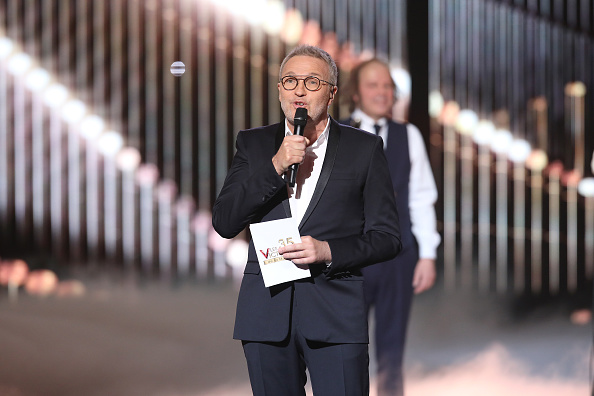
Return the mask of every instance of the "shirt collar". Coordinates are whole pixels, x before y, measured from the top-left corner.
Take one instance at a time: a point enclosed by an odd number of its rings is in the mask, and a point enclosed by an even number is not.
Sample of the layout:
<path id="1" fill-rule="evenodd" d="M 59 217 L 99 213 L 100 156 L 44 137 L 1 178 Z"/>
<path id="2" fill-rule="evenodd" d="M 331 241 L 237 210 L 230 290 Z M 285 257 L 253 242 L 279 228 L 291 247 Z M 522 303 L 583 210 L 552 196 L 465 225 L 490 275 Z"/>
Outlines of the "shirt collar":
<path id="1" fill-rule="evenodd" d="M 362 125 L 363 124 L 373 127 L 373 125 L 377 124 L 383 127 L 387 124 L 387 118 L 383 117 L 376 121 L 371 117 L 369 116 L 360 109 L 356 108 L 353 112 L 351 116 L 352 119 L 360 121 Z"/>
<path id="2" fill-rule="evenodd" d="M 330 126 L 330 116 L 328 116 L 327 121 L 325 128 L 323 132 L 314 143 L 310 146 L 307 148 L 315 149 L 325 143 L 328 137 Z M 286 118 L 285 119 L 285 136 L 292 135 L 292 132 L 290 131 L 288 122 Z"/>

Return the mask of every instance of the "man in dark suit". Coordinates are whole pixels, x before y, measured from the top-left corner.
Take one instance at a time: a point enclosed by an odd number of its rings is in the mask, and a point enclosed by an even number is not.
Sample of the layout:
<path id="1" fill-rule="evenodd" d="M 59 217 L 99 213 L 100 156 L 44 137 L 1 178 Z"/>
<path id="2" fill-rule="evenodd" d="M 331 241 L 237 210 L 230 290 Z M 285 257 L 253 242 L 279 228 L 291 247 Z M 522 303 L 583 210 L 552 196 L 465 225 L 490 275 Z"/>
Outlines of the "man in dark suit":
<path id="1" fill-rule="evenodd" d="M 378 59 L 370 59 L 358 65 L 351 73 L 347 91 L 347 98 L 350 102 L 351 118 L 343 122 L 382 136 L 397 201 L 403 250 L 396 258 L 363 270 L 367 310 L 374 306 L 376 355 L 377 361 L 377 384 L 378 396 L 399 396 L 403 394 L 403 359 L 407 326 L 413 293 L 420 293 L 432 287 L 435 279 L 435 266 L 436 250 L 441 240 L 436 228 L 436 219 L 434 205 L 437 198 L 437 191 L 421 134 L 414 125 L 396 123 L 389 118 L 394 104 L 396 87 L 387 64 Z"/>
<path id="2" fill-rule="evenodd" d="M 257 395 L 305 395 L 306 367 L 309 371 L 313 392 L 320 395 L 367 395 L 369 390 L 367 315 L 365 309 L 361 269 L 366 266 L 393 258 L 400 250 L 397 209 L 381 138 L 348 126 L 339 125 L 327 113 L 337 91 L 337 68 L 331 57 L 324 50 L 309 46 L 299 46 L 289 53 L 280 66 L 279 99 L 286 118 L 283 123 L 242 131 L 237 136 L 236 153 L 224 184 L 213 208 L 213 226 L 222 237 L 233 238 L 249 224 L 291 217 L 298 223 L 302 242 L 279 248 L 279 254 L 296 265 L 309 267 L 311 277 L 265 288 L 254 246 L 251 240 L 237 307 L 234 338 L 242 341 L 253 392 Z M 307 108 L 308 116 L 303 137 L 294 133 L 294 114 L 299 107 Z M 299 164 L 296 186 L 290 188 L 284 177 L 291 164 Z"/>

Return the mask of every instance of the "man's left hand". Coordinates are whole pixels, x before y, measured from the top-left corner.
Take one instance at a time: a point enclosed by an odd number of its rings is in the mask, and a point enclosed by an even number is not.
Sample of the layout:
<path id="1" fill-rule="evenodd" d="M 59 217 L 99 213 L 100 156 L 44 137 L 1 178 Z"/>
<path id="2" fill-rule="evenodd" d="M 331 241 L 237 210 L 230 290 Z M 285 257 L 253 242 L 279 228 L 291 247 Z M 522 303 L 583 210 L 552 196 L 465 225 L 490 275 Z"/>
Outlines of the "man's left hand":
<path id="1" fill-rule="evenodd" d="M 332 262 L 331 250 L 327 242 L 317 240 L 309 236 L 301 236 L 301 243 L 287 245 L 279 248 L 278 252 L 282 255 L 284 259 L 289 260 L 298 265 Z"/>
<path id="2" fill-rule="evenodd" d="M 417 263 L 415 269 L 413 279 L 413 285 L 415 294 L 419 294 L 431 288 L 435 281 L 436 277 L 435 260 L 425 258 L 421 258 Z"/>

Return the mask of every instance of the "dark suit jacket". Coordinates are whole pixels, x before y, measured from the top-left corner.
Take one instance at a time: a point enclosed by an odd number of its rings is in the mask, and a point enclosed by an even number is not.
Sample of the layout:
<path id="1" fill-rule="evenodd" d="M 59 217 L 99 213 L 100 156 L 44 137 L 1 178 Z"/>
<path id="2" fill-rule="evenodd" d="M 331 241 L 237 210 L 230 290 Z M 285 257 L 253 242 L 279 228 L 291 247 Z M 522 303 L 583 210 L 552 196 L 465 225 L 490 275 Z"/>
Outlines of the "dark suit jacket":
<path id="1" fill-rule="evenodd" d="M 310 204 L 299 226 L 300 234 L 329 242 L 333 260 L 329 270 L 325 264 L 310 265 L 312 277 L 267 288 L 264 285 L 253 243 L 249 247 L 248 259 L 238 299 L 234 338 L 251 341 L 283 341 L 289 333 L 291 309 L 303 335 L 310 340 L 334 343 L 368 343 L 367 317 L 364 302 L 361 268 L 394 257 L 401 249 L 397 210 L 388 167 L 380 138 L 352 127 L 340 125 L 331 119 L 327 150 L 320 177 Z M 213 207 L 213 227 L 224 238 L 233 238 L 249 224 L 291 217 L 285 180 L 277 174 L 271 160 L 280 146 L 285 134 L 284 123 L 242 131 L 238 135 L 236 145 L 237 150 L 223 187 Z"/>

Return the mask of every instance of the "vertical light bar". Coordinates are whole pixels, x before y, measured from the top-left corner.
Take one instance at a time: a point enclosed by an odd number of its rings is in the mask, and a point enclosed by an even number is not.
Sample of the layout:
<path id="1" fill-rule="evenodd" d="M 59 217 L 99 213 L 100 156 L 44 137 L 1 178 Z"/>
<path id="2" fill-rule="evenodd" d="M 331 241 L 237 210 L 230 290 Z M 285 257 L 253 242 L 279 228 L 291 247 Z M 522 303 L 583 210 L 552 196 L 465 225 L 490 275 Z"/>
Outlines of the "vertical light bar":
<path id="1" fill-rule="evenodd" d="M 159 177 L 159 171 L 155 164 L 144 164 L 137 169 L 136 179 L 139 185 L 139 190 L 140 212 L 139 216 L 140 230 L 140 252 L 142 269 L 145 275 L 150 275 L 154 268 L 153 266 L 157 258 L 155 253 L 157 245 L 155 235 L 155 186 Z"/>
<path id="2" fill-rule="evenodd" d="M 46 213 L 46 186 L 47 186 L 45 174 L 46 164 L 46 151 L 43 104 L 41 93 L 49 83 L 50 79 L 49 73 L 45 70 L 40 68 L 36 68 L 29 73 L 26 80 L 27 87 L 32 91 L 31 100 L 31 110 L 32 178 L 33 220 L 34 234 L 36 243 L 42 247 L 46 247 L 47 243 L 47 236 L 45 227 Z"/>
<path id="3" fill-rule="evenodd" d="M 52 245 L 52 251 L 58 257 L 63 256 L 63 223 L 64 212 L 63 204 L 64 198 L 63 175 L 62 158 L 63 160 L 62 145 L 62 126 L 60 116 L 58 112 L 59 108 L 66 100 L 68 96 L 68 92 L 64 86 L 59 84 L 53 84 L 47 88 L 44 94 L 44 102 L 50 108 L 49 119 L 50 161 L 50 218 Z"/>
<path id="4" fill-rule="evenodd" d="M 271 123 L 278 122 L 282 119 L 281 110 L 279 103 L 276 99 L 278 96 L 278 90 L 277 85 L 279 78 L 279 68 L 283 58 L 282 48 L 281 41 L 277 34 L 269 34 L 272 32 L 269 32 L 268 45 L 268 71 L 267 75 L 268 79 L 268 121 Z"/>
<path id="5" fill-rule="evenodd" d="M 362 11 L 361 13 L 361 0 L 348 0 L 348 40 L 353 46 L 355 53 L 359 53 L 363 50 L 361 36 L 361 30 L 362 25 L 361 20 Z"/>
<path id="6" fill-rule="evenodd" d="M 130 146 L 139 148 L 141 145 L 141 121 L 140 104 L 142 100 L 140 88 L 141 58 L 141 28 L 140 23 L 144 6 L 140 4 L 140 0 L 129 0 L 126 2 L 127 10 L 127 21 L 128 29 L 126 37 L 128 41 L 127 60 L 128 64 L 128 128 L 127 141 Z"/>
<path id="7" fill-rule="evenodd" d="M 110 0 L 109 5 L 109 22 L 106 26 L 110 31 L 110 49 L 109 53 L 110 65 L 110 90 L 109 105 L 110 123 L 111 127 L 123 133 L 122 117 L 123 113 L 123 81 L 122 77 L 123 71 L 123 34 L 122 30 L 124 25 L 122 20 L 123 8 L 122 0 Z"/>
<path id="8" fill-rule="evenodd" d="M 442 116 L 444 140 L 444 180 L 443 184 L 444 188 L 444 254 L 444 265 L 445 269 L 444 278 L 446 289 L 450 290 L 454 290 L 456 283 L 456 267 L 457 263 L 456 244 L 457 227 L 456 222 L 457 217 L 456 210 L 456 186 L 457 138 L 455 128 L 459 110 L 458 104 L 454 102 L 447 102 L 444 108 Z"/>
<path id="9" fill-rule="evenodd" d="M 461 110 L 458 116 L 457 124 L 457 128 L 460 133 L 460 146 L 459 150 L 460 164 L 460 245 L 461 279 L 463 288 L 470 288 L 473 280 L 473 235 L 474 189 L 473 185 L 474 177 L 474 150 L 472 138 L 472 134 L 478 122 L 478 116 L 471 110 Z"/>
<path id="10" fill-rule="evenodd" d="M 163 31 L 162 32 L 162 53 L 161 66 L 163 82 L 163 129 L 161 133 L 163 144 L 162 144 L 163 166 L 163 177 L 174 181 L 177 180 L 176 164 L 178 163 L 178 159 L 176 155 L 176 143 L 178 135 L 178 127 L 176 113 L 176 103 L 179 93 L 179 79 L 171 74 L 170 70 L 170 66 L 176 59 L 177 26 L 179 22 L 177 13 L 175 7 L 175 3 L 171 0 L 164 0 L 162 4 Z"/>
<path id="11" fill-rule="evenodd" d="M 389 13 L 389 59 L 394 62 L 397 62 L 405 68 L 408 64 L 404 54 L 405 47 L 405 33 L 407 29 L 406 20 L 407 11 L 406 6 L 407 2 L 400 0 L 391 0 L 388 5 Z"/>
<path id="12" fill-rule="evenodd" d="M 191 266 L 191 248 L 192 244 L 191 235 L 191 220 L 195 207 L 193 198 L 190 196 L 182 196 L 175 204 L 176 225 L 177 261 L 177 274 L 182 277 L 186 278 L 189 275 Z"/>
<path id="13" fill-rule="evenodd" d="M 99 255 L 100 233 L 101 223 L 99 214 L 104 211 L 100 209 L 99 190 L 99 160 L 97 148 L 97 138 L 104 132 L 105 126 L 104 122 L 99 116 L 93 115 L 89 115 L 81 122 L 80 129 L 80 133 L 85 141 L 85 182 L 84 189 L 86 202 L 85 207 L 87 257 L 95 261 Z"/>
<path id="14" fill-rule="evenodd" d="M 9 181 L 9 146 L 10 144 L 8 115 L 10 111 L 8 100 L 8 89 L 7 72 L 5 62 L 8 57 L 14 50 L 14 45 L 12 41 L 4 37 L 0 37 L 0 67 L 0 225 L 3 235 L 8 229 L 8 215 L 10 196 L 10 189 L 12 185 Z"/>
<path id="15" fill-rule="evenodd" d="M 122 256 L 125 264 L 128 268 L 132 269 L 136 259 L 137 231 L 138 220 L 137 217 L 138 212 L 136 202 L 136 172 L 141 160 L 140 152 L 135 148 L 128 147 L 123 149 L 118 153 L 116 161 L 122 175 L 122 198 L 121 203 L 122 211 L 121 215 L 122 219 Z"/>
<path id="16" fill-rule="evenodd" d="M 198 24 L 198 35 L 197 46 L 198 68 L 196 83 L 198 84 L 198 181 L 198 204 L 201 209 L 210 208 L 211 202 L 210 174 L 211 164 L 211 158 L 210 154 L 211 140 L 210 134 L 211 128 L 211 118 L 210 113 L 211 103 L 210 99 L 211 95 L 210 63 L 211 59 L 210 50 L 210 43 L 212 39 L 211 32 L 209 25 L 212 14 L 208 4 L 204 4 L 196 9 Z"/>
<path id="17" fill-rule="evenodd" d="M 215 75 L 216 88 L 215 93 L 215 107 L 216 111 L 215 122 L 215 135 L 216 159 L 215 180 L 217 193 L 221 189 L 227 173 L 228 167 L 228 115 L 228 60 L 227 55 L 229 50 L 230 44 L 227 33 L 227 16 L 223 13 L 217 13 L 214 20 L 215 36 L 215 62 L 216 66 Z"/>
<path id="18" fill-rule="evenodd" d="M 566 102 L 566 117 L 568 124 L 568 128 L 571 135 L 571 142 L 574 148 L 574 154 L 573 163 L 574 169 L 583 174 L 585 167 L 585 158 L 584 151 L 585 147 L 584 130 L 584 112 L 586 88 L 582 82 L 567 83 L 565 88 Z"/>
<path id="19" fill-rule="evenodd" d="M 526 171 L 525 162 L 531 152 L 531 148 L 528 142 L 524 140 L 515 140 L 512 145 L 509 151 L 509 159 L 512 161 L 513 167 L 513 256 L 514 280 L 513 284 L 515 293 L 519 294 L 524 291 L 526 257 L 525 253 L 526 231 L 525 217 L 526 203 Z"/>
<path id="20" fill-rule="evenodd" d="M 530 227 L 531 255 L 530 265 L 531 271 L 531 289 L 533 293 L 540 293 L 542 289 L 542 240 L 543 236 L 542 227 L 542 211 L 543 189 L 543 179 L 542 172 L 548 161 L 545 153 L 539 150 L 534 150 L 528 159 L 527 166 L 530 171 L 531 216 Z"/>
<path id="21" fill-rule="evenodd" d="M 120 214 L 118 208 L 118 199 L 119 195 L 118 180 L 118 173 L 116 163 L 116 157 L 122 147 L 123 143 L 121 135 L 115 131 L 106 131 L 97 140 L 99 152 L 103 155 L 103 199 L 104 235 L 105 255 L 107 260 L 115 260 L 118 255 L 118 244 L 120 240 L 120 229 L 119 224 Z"/>
<path id="22" fill-rule="evenodd" d="M 158 40 L 157 36 L 158 32 L 159 20 L 158 5 L 156 0 L 148 0 L 144 3 L 145 15 L 145 35 L 144 39 L 145 57 L 144 61 L 145 69 L 145 103 L 146 107 L 145 112 L 145 152 L 146 162 L 151 163 L 158 164 L 159 157 L 158 130 L 158 90 L 157 86 L 158 82 L 158 65 L 157 61 L 158 57 Z"/>
<path id="23" fill-rule="evenodd" d="M 233 54 L 233 78 L 234 83 L 233 96 L 234 107 L 233 116 L 233 130 L 234 134 L 233 143 L 234 143 L 238 131 L 246 128 L 246 111 L 248 107 L 246 91 L 247 87 L 245 83 L 247 80 L 246 63 L 249 59 L 249 54 L 245 44 L 246 36 L 248 32 L 245 22 L 236 20 L 233 27 L 233 39 L 234 43 Z M 280 120 L 280 115 L 271 117 L 271 118 Z M 278 72 L 276 78 L 278 81 Z M 241 81 L 243 83 L 236 83 Z M 276 67 L 278 68 L 278 63 Z"/>
<path id="24" fill-rule="evenodd" d="M 505 292 L 507 285 L 508 240 L 507 242 L 508 232 L 508 159 L 507 153 L 512 142 L 512 136 L 510 132 L 506 130 L 498 130 L 494 136 L 491 144 L 496 158 L 495 168 L 496 178 L 496 195 L 495 199 L 496 225 L 496 290 L 500 293 Z"/>
<path id="25" fill-rule="evenodd" d="M 81 212 L 82 202 L 80 194 L 81 178 L 80 139 L 79 135 L 75 131 L 76 124 L 82 120 L 86 112 L 84 104 L 79 100 L 73 99 L 64 104 L 61 110 L 62 119 L 67 123 L 67 159 L 68 171 L 67 176 L 68 210 L 69 258 L 76 260 L 80 260 L 82 251 L 81 228 Z"/>
<path id="26" fill-rule="evenodd" d="M 180 38 L 180 57 L 186 64 L 186 68 L 189 68 L 189 72 L 180 78 L 179 84 L 181 92 L 180 93 L 179 109 L 180 115 L 180 156 L 179 160 L 180 166 L 180 193 L 186 195 L 192 195 L 194 191 L 194 185 L 196 180 L 195 175 L 196 171 L 193 165 L 194 148 L 193 143 L 194 142 L 193 115 L 195 108 L 192 99 L 192 95 L 196 74 L 194 69 L 193 46 L 194 33 L 193 29 L 194 21 L 192 18 L 193 10 L 197 3 L 189 2 L 181 2 L 179 6 L 181 7 L 179 15 L 181 19 Z"/>
<path id="27" fill-rule="evenodd" d="M 481 120 L 475 129 L 473 137 L 478 146 L 478 200 L 477 204 L 478 226 L 478 278 L 479 290 L 488 290 L 489 286 L 491 255 L 490 243 L 491 237 L 491 217 L 490 213 L 491 207 L 491 157 L 490 144 L 495 133 L 495 126 L 489 121 Z"/>
<path id="28" fill-rule="evenodd" d="M 106 15 L 105 8 L 107 3 L 103 0 L 93 0 L 93 80 L 94 84 L 93 89 L 93 107 L 100 115 L 104 115 L 105 103 L 105 89 L 106 85 L 105 70 L 105 65 L 104 67 L 106 53 L 105 48 L 105 41 Z M 148 77 L 147 81 L 152 81 Z"/>
<path id="29" fill-rule="evenodd" d="M 71 66 L 70 62 L 71 42 L 70 25 L 71 13 L 71 2 L 67 1 L 63 1 L 58 5 L 59 15 L 58 26 L 59 33 L 58 56 L 58 68 L 57 73 L 62 84 L 69 86 L 72 79 L 71 76 Z"/>
<path id="30" fill-rule="evenodd" d="M 567 243 L 567 288 L 570 293 L 577 291 L 578 277 L 578 186 L 581 179 L 581 171 L 574 169 L 564 175 L 563 181 L 566 186 L 567 224 L 566 245 Z"/>
<path id="31" fill-rule="evenodd" d="M 157 187 L 158 222 L 159 274 L 163 279 L 167 279 L 173 275 L 174 256 L 174 247 L 173 232 L 175 219 L 173 215 L 173 206 L 175 197 L 177 193 L 177 188 L 174 182 L 169 180 L 163 180 Z"/>
<path id="32" fill-rule="evenodd" d="M 547 102 L 545 97 L 541 96 L 531 100 L 529 108 L 528 117 L 530 129 L 535 131 L 536 148 L 547 152 L 548 148 L 548 129 L 547 106 Z"/>
<path id="33" fill-rule="evenodd" d="M 15 222 L 16 230 L 21 238 L 29 234 L 29 230 L 30 182 L 27 171 L 30 152 L 28 130 L 26 123 L 28 116 L 25 104 L 25 87 L 21 78 L 30 68 L 32 64 L 31 58 L 27 55 L 23 53 L 18 53 L 8 59 L 8 71 L 14 76 L 13 81 L 13 108 L 14 122 L 13 126 L 14 138 L 14 192 Z"/>
<path id="34" fill-rule="evenodd" d="M 76 83 L 75 85 L 80 99 L 88 103 L 90 98 L 87 94 L 89 77 L 88 74 L 88 56 L 89 52 L 88 47 L 88 41 L 89 37 L 88 30 L 88 17 L 90 14 L 89 1 L 85 0 L 76 2 L 76 17 L 75 21 L 76 25 Z"/>
<path id="35" fill-rule="evenodd" d="M 578 186 L 578 191 L 584 198 L 584 209 L 585 219 L 584 230 L 585 228 L 584 237 L 584 250 L 585 274 L 588 279 L 592 279 L 594 272 L 594 177 L 589 177 L 581 180 Z"/>
<path id="36" fill-rule="evenodd" d="M 50 71 L 55 71 L 53 64 L 53 55 L 54 43 L 53 39 L 54 17 L 53 13 L 54 7 L 54 0 L 47 0 L 42 2 L 40 14 L 42 27 L 40 48 L 41 56 L 41 62 L 44 68 Z"/>
<path id="37" fill-rule="evenodd" d="M 374 24 L 375 44 L 376 52 L 382 56 L 389 55 L 389 44 L 390 40 L 389 31 L 391 24 L 389 18 L 389 9 L 391 0 L 375 0 L 375 15 Z M 400 40 L 403 45 L 405 40 Z M 390 56 L 388 59 L 393 60 Z"/>
<path id="38" fill-rule="evenodd" d="M 551 294 L 556 294 L 559 292 L 560 282 L 560 221 L 561 181 L 561 177 L 563 170 L 563 164 L 559 161 L 555 161 L 549 165 L 546 169 L 548 177 L 548 199 L 549 203 L 548 212 L 549 230 L 548 228 L 549 240 L 549 290 Z"/>
<path id="39" fill-rule="evenodd" d="M 195 242 L 194 243 L 194 248 L 196 271 L 196 275 L 197 279 L 206 279 L 209 275 L 209 267 L 208 269 L 209 259 L 208 239 L 209 229 L 213 227 L 211 224 L 212 218 L 210 213 L 202 210 L 197 213 L 192 220 L 192 229 L 194 233 Z"/>

